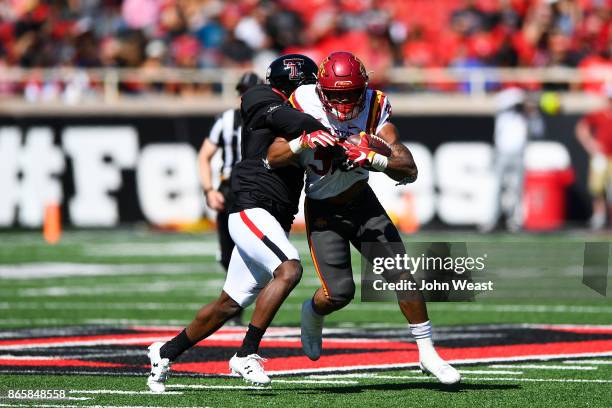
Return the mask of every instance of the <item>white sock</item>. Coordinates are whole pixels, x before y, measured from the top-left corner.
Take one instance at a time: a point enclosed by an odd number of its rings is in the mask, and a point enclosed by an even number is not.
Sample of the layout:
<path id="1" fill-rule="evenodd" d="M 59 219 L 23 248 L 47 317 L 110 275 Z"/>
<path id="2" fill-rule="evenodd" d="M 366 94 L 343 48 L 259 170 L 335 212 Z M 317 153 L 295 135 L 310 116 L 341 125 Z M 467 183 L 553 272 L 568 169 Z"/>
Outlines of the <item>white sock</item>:
<path id="1" fill-rule="evenodd" d="M 420 360 L 435 358 L 440 358 L 437 353 L 434 347 L 432 339 L 432 328 L 430 320 L 422 323 L 414 324 L 409 325 L 411 332 L 416 341 L 417 346 L 419 351 L 419 356 Z"/>

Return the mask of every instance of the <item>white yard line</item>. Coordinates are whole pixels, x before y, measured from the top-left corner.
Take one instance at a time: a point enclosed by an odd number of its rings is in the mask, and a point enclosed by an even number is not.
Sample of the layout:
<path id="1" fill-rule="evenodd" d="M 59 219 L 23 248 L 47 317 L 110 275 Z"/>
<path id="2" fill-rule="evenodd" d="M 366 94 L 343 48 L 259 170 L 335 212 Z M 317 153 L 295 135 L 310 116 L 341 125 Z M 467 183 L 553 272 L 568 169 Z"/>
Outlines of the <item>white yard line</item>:
<path id="1" fill-rule="evenodd" d="M 159 281 L 146 283 L 108 284 L 98 284 L 93 286 L 87 285 L 84 286 L 80 285 L 53 286 L 38 288 L 32 288 L 18 289 L 17 291 L 9 290 L 1 290 L 0 295 L 5 294 L 16 294 L 23 297 L 39 297 L 43 296 L 58 297 L 78 295 L 92 295 L 117 294 L 122 293 L 126 294 L 139 293 L 167 293 L 175 290 L 195 292 L 200 292 L 204 289 L 209 288 L 219 289 L 225 282 L 221 279 L 206 279 L 194 280 L 177 280 Z"/>
<path id="2" fill-rule="evenodd" d="M 595 357 L 612 356 L 612 351 L 608 352 L 592 353 L 556 354 L 550 354 L 525 356 L 490 358 L 483 358 L 461 359 L 449 360 L 448 362 L 452 364 L 476 364 L 506 362 L 533 361 L 545 361 L 554 359 L 578 357 L 586 358 L 587 357 Z M 329 368 L 309 369 L 270 371 L 266 372 L 270 375 L 299 374 L 314 374 L 332 371 L 334 372 L 362 370 L 383 369 L 397 369 L 414 368 L 418 366 L 418 363 L 391 364 L 369 365 L 338 367 Z M 511 368 L 520 368 L 512 365 Z"/>
<path id="3" fill-rule="evenodd" d="M 526 364 L 513 365 L 499 364 L 491 365 L 490 364 L 489 368 L 506 368 L 529 369 L 535 369 L 558 370 L 581 370 L 585 371 L 592 370 L 596 370 L 597 367 L 588 366 L 566 365 L 548 365 Z"/>
<path id="4" fill-rule="evenodd" d="M 4 399 L 16 401 L 24 401 L 22 400 L 31 401 L 60 401 L 64 400 L 81 401 L 91 400 L 94 398 L 90 397 L 73 397 L 63 396 L 65 397 L 61 397 L 39 398 L 17 398 L 1 397 Z M 37 403 L 36 406 L 40 406 Z"/>
<path id="5" fill-rule="evenodd" d="M 67 309 L 74 308 L 93 309 L 146 310 L 183 310 L 187 308 L 193 309 L 202 306 L 198 303 L 179 303 L 147 302 L 143 303 L 131 302 L 117 303 L 90 303 L 84 302 L 46 301 L 44 302 L 0 302 L 0 309 L 30 309 L 35 310 L 43 307 L 49 309 Z M 432 310 L 449 311 L 490 312 L 525 313 L 612 313 L 612 307 L 604 306 L 523 305 L 469 304 L 458 304 L 448 305 L 437 303 L 429 306 Z M 110 291 L 105 288 L 98 292 L 90 287 L 76 286 L 68 286 L 51 289 L 46 287 L 43 291 L 39 289 L 20 289 L 28 295 L 54 292 L 47 296 L 61 296 L 57 294 L 71 289 L 86 292 L 90 294 L 103 294 Z M 351 309 L 367 311 L 374 310 L 397 310 L 397 305 L 362 303 L 357 303 L 349 306 Z M 373 324 L 366 326 L 371 328 L 378 327 L 382 328 L 389 327 L 397 327 L 397 324 Z M 302 305 L 287 304 L 282 307 L 288 310 L 299 310 Z M 196 282 L 192 281 L 186 282 L 190 285 L 196 284 L 199 286 L 211 279 Z M 214 287 L 221 287 L 221 280 L 215 280 Z M 147 289 L 147 285 L 137 284 L 141 288 Z M 168 286 L 161 286 L 160 289 L 168 289 Z M 572 327 L 567 325 L 559 325 L 559 327 Z"/>
<path id="6" fill-rule="evenodd" d="M 72 375 L 80 375 L 103 376 L 147 376 L 146 372 L 129 372 L 119 371 L 121 372 L 113 371 L 91 371 L 93 372 L 85 371 L 75 371 L 71 370 L 70 373 Z M 28 370 L 14 369 L 0 369 L 0 374 L 33 374 L 56 375 L 65 375 L 67 371 L 56 371 L 44 369 L 32 369 Z"/>
<path id="7" fill-rule="evenodd" d="M 68 392 L 72 394 L 107 394 L 130 395 L 183 395 L 183 392 L 177 391 L 167 391 L 163 393 L 157 393 L 150 391 L 139 391 L 119 390 L 115 390 L 98 389 L 94 390 L 69 390 Z"/>
<path id="8" fill-rule="evenodd" d="M 158 407 L 150 406 L 129 406 L 121 405 L 123 406 L 100 405 L 82 405 L 50 404 L 36 404 L 36 407 L 47 408 L 81 408 L 85 407 L 92 408 L 193 408 L 191 407 L 183 407 L 163 406 L 165 407 L 157 406 Z M 0 402 L 0 407 L 30 407 L 33 405 L 19 404 L 1 404 Z M 202 408 L 209 408 L 211 407 L 200 407 Z M 86 399 L 91 399 L 90 397 Z"/>
<path id="9" fill-rule="evenodd" d="M 33 360 L 31 359 L 40 360 L 51 360 L 66 359 L 66 357 L 64 356 L 43 356 L 27 355 L 17 356 L 9 354 L 0 354 L 0 359 L 5 360 Z"/>
<path id="10" fill-rule="evenodd" d="M 34 262 L 30 263 L 8 264 L 0 265 L 0 279 L 7 279 L 23 280 L 38 279 L 45 279 L 69 277 L 108 276 L 125 276 L 159 274 L 170 275 L 205 272 L 209 267 L 202 263 L 140 263 L 118 264 L 88 263 L 54 262 Z"/>
<path id="11" fill-rule="evenodd" d="M 79 318 L 55 318 L 51 319 L 47 318 L 34 318 L 30 319 L 24 318 L 10 318 L 6 319 L 0 319 L 0 324 L 7 324 L 28 326 L 35 325 L 60 325 L 77 324 L 110 325 L 167 325 L 178 326 L 183 325 L 187 322 L 184 320 L 179 320 L 139 319 L 91 319 L 87 318 L 83 319 Z M 4 349 L 2 346 L 0 350 Z"/>
<path id="12" fill-rule="evenodd" d="M 528 378 L 520 377 L 522 378 L 504 377 L 467 377 L 463 379 L 469 380 L 482 381 L 507 381 L 530 382 L 549 382 L 572 383 L 612 383 L 612 380 L 602 379 L 555 379 L 533 378 Z"/>
<path id="13" fill-rule="evenodd" d="M 274 384 L 278 383 L 299 384 L 324 384 L 347 385 L 353 385 L 358 384 L 358 381 L 353 381 L 331 380 L 315 380 L 317 379 L 309 380 L 291 380 L 275 379 L 271 382 Z"/>
<path id="14" fill-rule="evenodd" d="M 28 344 L 10 345 L 0 346 L 0 350 L 6 350 L 40 348 L 70 347 L 79 346 L 96 346 L 100 345 L 127 344 L 152 343 L 156 341 L 164 340 L 163 336 L 154 336 L 150 337 L 140 337 L 120 339 L 95 339 L 89 340 L 69 341 L 53 343 L 36 343 L 35 340 Z M 170 339 L 168 335 L 167 339 Z"/>
<path id="15" fill-rule="evenodd" d="M 35 355 L 22 355 L 0 354 L 0 359 L 7 360 L 47 360 L 80 359 L 98 358 L 102 357 L 106 358 L 111 357 L 140 356 L 148 355 L 146 350 L 134 350 L 126 351 L 128 350 L 120 352 L 98 353 L 76 354 L 63 354 L 60 356 L 49 356 L 43 355 L 39 356 Z"/>
<path id="16" fill-rule="evenodd" d="M 129 242 L 114 244 L 88 244 L 84 246 L 83 253 L 88 256 L 105 257 L 112 257 L 159 256 L 215 256 L 219 250 L 219 244 L 215 241 L 173 241 L 164 243 L 129 243 Z"/>
<path id="17" fill-rule="evenodd" d="M 279 383 L 288 384 L 300 384 L 343 385 L 353 385 L 358 384 L 358 381 L 340 380 L 330 380 L 306 379 L 302 380 L 280 379 L 272 379 L 272 385 Z M 166 386 L 166 388 L 177 389 L 209 389 L 212 387 L 235 387 L 233 386 L 227 386 L 223 385 L 219 386 L 214 385 L 192 384 L 171 384 Z M 239 387 L 254 387 L 254 389 L 262 389 L 262 387 L 254 386 L 236 386 Z"/>
<path id="18" fill-rule="evenodd" d="M 564 364 L 581 364 L 600 365 L 612 365 L 612 360 L 566 360 L 568 361 L 563 361 Z"/>
<path id="19" fill-rule="evenodd" d="M 492 375 L 490 374 L 497 375 L 521 375 L 524 373 L 521 371 L 517 371 L 497 370 L 457 370 L 462 374 L 487 374 Z"/>
<path id="20" fill-rule="evenodd" d="M 459 311 L 482 312 L 524 313 L 526 312 L 531 313 L 612 313 L 612 307 L 604 306 L 588 306 L 554 305 L 526 305 L 504 304 L 483 304 L 479 303 L 463 304 L 453 304 L 435 303 L 428 307 L 436 311 Z"/>
<path id="21" fill-rule="evenodd" d="M 197 384 L 183 385 L 174 384 L 174 385 L 171 384 L 166 386 L 166 388 L 174 388 L 181 389 L 185 388 L 194 389 L 213 389 L 224 390 L 228 389 L 243 390 L 270 390 L 270 387 L 255 386 L 241 385 L 201 385 Z"/>
<path id="22" fill-rule="evenodd" d="M 42 309 L 61 310 L 71 310 L 75 309 L 84 310 L 176 310 L 195 309 L 199 308 L 203 305 L 199 303 L 167 303 L 145 302 L 131 302 L 115 303 L 97 302 L 65 302 L 61 301 L 57 302 L 49 301 L 43 302 L 0 302 L 0 309 L 8 310 L 12 309 L 19 310 L 38 310 Z"/>
<path id="23" fill-rule="evenodd" d="M 462 380 L 479 381 L 505 381 L 528 382 L 550 382 L 573 383 L 612 383 L 612 380 L 604 379 L 556 379 L 513 377 L 467 377 L 463 376 Z M 350 378 L 373 379 L 402 380 L 427 380 L 431 381 L 436 380 L 432 377 L 428 376 L 402 376 L 371 374 L 342 374 L 344 375 L 310 376 L 310 378 Z"/>

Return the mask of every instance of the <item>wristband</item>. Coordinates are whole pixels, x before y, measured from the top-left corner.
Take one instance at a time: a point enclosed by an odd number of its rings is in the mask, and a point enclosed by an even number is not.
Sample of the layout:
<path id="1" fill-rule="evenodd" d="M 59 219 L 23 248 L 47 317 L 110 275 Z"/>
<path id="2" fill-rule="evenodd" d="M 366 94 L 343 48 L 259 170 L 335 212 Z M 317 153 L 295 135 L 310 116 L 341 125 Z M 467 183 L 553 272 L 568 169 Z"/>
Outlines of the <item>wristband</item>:
<path id="1" fill-rule="evenodd" d="M 304 150 L 304 147 L 302 143 L 301 142 L 301 137 L 300 139 L 299 137 L 290 141 L 289 142 L 289 146 L 291 150 L 294 154 L 297 154 Z"/>
<path id="2" fill-rule="evenodd" d="M 373 168 L 378 171 L 383 172 L 387 168 L 388 162 L 388 158 L 380 154 L 375 153 L 372 158 L 371 163 L 372 168 Z"/>

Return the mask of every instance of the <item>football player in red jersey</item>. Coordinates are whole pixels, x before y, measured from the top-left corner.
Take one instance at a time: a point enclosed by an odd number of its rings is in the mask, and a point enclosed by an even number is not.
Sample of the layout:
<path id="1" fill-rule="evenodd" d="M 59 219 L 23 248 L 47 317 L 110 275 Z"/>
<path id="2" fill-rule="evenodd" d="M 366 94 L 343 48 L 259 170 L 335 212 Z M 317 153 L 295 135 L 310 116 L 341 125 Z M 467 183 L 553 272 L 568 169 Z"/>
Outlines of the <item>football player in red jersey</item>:
<path id="1" fill-rule="evenodd" d="M 388 157 L 367 147 L 369 143 L 342 143 L 341 157 L 345 160 L 338 160 L 338 148 L 307 149 L 296 139 L 289 141 L 278 137 L 268 150 L 268 161 L 272 167 L 285 165 L 298 159 L 306 171 L 306 217 L 308 240 L 314 265 L 322 285 L 311 298 L 303 303 L 301 319 L 303 350 L 310 359 L 317 360 L 321 354 L 323 321 L 325 316 L 348 305 L 354 297 L 355 289 L 351 265 L 350 242 L 363 254 L 365 244 L 376 243 L 396 251 L 404 251 L 399 233 L 367 183 L 370 170 L 383 172 L 401 184 L 414 182 L 417 177 L 417 168 L 411 153 L 400 141 L 396 127 L 390 122 L 391 106 L 385 94 L 377 90 L 368 89 L 368 75 L 360 60 L 349 52 L 334 52 L 319 65 L 317 84 L 303 85 L 296 89 L 289 100 L 294 107 L 316 118 L 340 140 L 362 132 L 379 137 L 390 145 L 391 153 Z M 433 345 L 431 324 L 421 292 L 413 291 L 407 296 L 398 296 L 399 308 L 410 323 L 411 331 L 417 342 L 422 371 L 435 375 L 444 385 L 460 382 L 460 374 L 439 356 Z M 386 278 L 397 276 L 400 271 L 391 271 Z"/>

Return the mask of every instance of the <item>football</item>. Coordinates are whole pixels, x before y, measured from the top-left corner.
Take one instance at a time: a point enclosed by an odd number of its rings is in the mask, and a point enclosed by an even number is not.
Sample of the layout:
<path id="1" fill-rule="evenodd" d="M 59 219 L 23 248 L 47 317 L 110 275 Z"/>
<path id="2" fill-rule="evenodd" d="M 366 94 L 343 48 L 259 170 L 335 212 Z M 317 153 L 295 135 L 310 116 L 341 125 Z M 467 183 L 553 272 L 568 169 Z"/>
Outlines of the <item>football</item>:
<path id="1" fill-rule="evenodd" d="M 345 141 L 353 145 L 366 147 L 386 157 L 390 157 L 392 152 L 391 147 L 386 141 L 379 137 L 375 135 L 369 134 L 364 132 L 360 132 L 362 133 L 351 135 Z"/>

